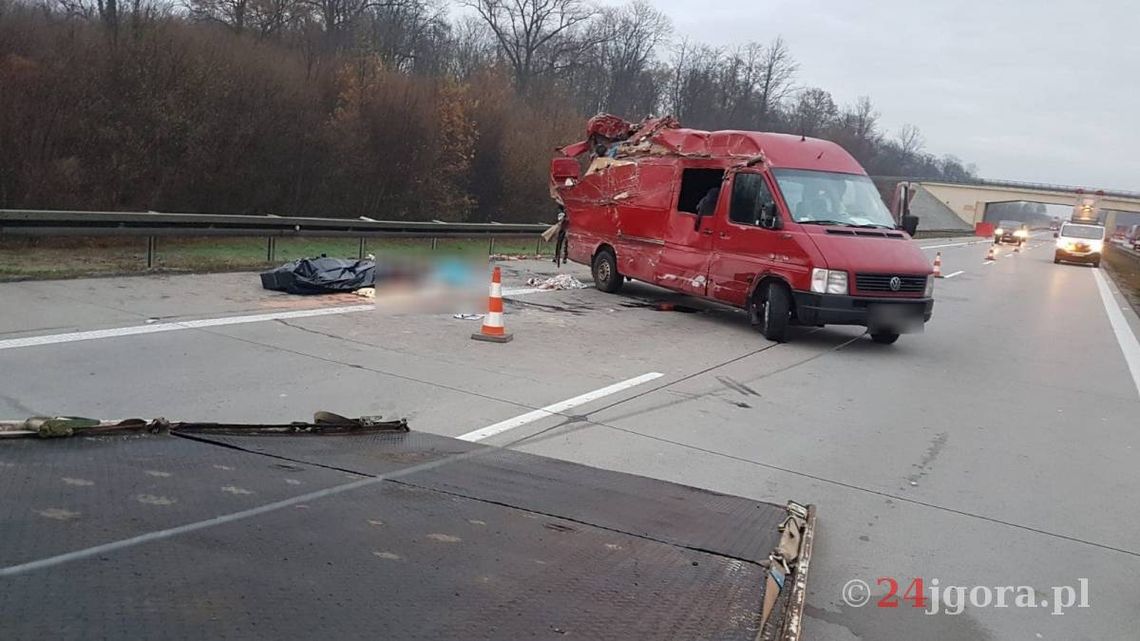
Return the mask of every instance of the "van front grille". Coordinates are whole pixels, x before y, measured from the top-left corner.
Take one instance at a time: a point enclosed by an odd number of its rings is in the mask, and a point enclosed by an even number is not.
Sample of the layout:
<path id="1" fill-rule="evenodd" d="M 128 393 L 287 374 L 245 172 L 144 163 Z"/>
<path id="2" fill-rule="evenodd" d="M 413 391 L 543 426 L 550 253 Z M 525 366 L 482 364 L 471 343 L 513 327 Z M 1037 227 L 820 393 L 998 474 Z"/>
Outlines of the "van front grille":
<path id="1" fill-rule="evenodd" d="M 903 294 L 916 294 L 920 295 L 925 292 L 926 282 L 926 276 L 886 274 L 872 274 L 858 273 L 856 277 L 856 287 L 858 291 L 867 293 L 876 292 L 881 292 Z M 891 288 L 891 282 L 894 277 L 899 278 L 899 286 L 897 290 Z"/>

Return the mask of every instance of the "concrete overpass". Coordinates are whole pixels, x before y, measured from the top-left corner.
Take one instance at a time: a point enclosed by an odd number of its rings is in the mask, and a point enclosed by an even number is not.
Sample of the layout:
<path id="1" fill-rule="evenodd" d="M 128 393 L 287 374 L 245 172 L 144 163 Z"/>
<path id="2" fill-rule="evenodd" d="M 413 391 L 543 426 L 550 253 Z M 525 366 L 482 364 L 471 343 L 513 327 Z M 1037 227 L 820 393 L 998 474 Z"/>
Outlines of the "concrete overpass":
<path id="1" fill-rule="evenodd" d="M 986 206 L 991 203 L 1023 201 L 1072 206 L 1076 205 L 1079 197 L 1097 196 L 1099 209 L 1103 212 L 1102 219 L 1107 228 L 1112 229 L 1115 225 L 1117 211 L 1140 213 L 1140 193 L 1085 189 L 1064 186 L 992 181 L 981 181 L 970 183 L 945 182 L 919 179 L 909 181 L 955 214 L 962 222 L 971 227 L 984 220 Z"/>

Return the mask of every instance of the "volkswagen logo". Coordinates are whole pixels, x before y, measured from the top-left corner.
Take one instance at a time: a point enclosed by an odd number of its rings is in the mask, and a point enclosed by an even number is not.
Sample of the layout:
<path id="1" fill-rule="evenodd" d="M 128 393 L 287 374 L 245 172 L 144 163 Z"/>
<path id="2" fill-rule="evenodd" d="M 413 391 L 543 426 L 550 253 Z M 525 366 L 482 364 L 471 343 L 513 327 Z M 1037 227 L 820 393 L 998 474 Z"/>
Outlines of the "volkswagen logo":
<path id="1" fill-rule="evenodd" d="M 891 290 L 896 292 L 900 290 L 902 282 L 900 277 L 894 275 L 889 282 L 889 286 Z"/>

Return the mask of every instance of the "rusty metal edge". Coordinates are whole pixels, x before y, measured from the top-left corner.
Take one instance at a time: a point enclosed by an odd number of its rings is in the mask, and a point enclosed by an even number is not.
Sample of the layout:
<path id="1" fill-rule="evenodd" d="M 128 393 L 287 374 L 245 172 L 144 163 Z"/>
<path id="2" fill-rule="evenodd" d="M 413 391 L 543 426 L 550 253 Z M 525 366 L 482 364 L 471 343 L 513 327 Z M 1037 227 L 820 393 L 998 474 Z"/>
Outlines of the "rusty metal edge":
<path id="1" fill-rule="evenodd" d="M 780 632 L 778 637 L 779 641 L 797 641 L 801 638 L 803 611 L 806 602 L 807 588 L 807 580 L 814 541 L 816 522 L 816 506 L 810 503 L 807 507 L 807 516 L 800 549 L 800 553 L 794 574 L 794 581 L 787 602 Z"/>

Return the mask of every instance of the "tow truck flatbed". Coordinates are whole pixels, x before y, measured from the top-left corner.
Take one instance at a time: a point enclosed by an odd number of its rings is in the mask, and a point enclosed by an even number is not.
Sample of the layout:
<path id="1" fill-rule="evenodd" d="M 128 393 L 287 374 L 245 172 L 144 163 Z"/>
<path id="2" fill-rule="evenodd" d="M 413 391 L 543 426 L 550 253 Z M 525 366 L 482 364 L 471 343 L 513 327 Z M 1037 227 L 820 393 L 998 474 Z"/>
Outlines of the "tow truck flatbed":
<path id="1" fill-rule="evenodd" d="M 807 516 L 797 558 L 763 630 L 760 623 L 772 552 L 779 545 L 788 507 L 419 432 L 336 436 L 189 434 L 168 433 L 0 441 L 0 582 L 6 601 L 0 631 L 4 639 L 505 639 L 798 639 L 814 525 L 814 509 Z"/>

